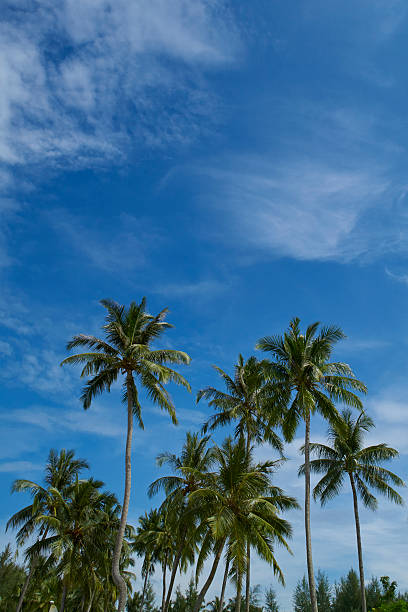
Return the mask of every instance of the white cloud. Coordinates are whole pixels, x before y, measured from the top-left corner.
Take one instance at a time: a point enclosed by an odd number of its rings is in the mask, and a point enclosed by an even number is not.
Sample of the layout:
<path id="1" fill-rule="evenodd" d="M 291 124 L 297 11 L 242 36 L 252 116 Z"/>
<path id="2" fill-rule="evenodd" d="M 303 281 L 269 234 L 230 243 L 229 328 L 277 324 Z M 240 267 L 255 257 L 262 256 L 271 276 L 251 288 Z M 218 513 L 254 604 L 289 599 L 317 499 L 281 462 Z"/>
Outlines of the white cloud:
<path id="1" fill-rule="evenodd" d="M 333 164 L 316 161 L 300 161 L 290 160 L 286 163 L 275 164 L 253 157 L 236 160 L 232 170 L 209 170 L 207 175 L 215 181 L 215 206 L 224 208 L 231 228 L 227 234 L 236 241 L 237 233 L 243 244 L 256 249 L 270 252 L 277 255 L 309 260 L 349 260 L 363 253 L 367 247 L 355 234 L 359 220 L 366 211 L 376 205 L 387 189 L 387 182 L 373 170 L 337 167 Z"/>
<path id="2" fill-rule="evenodd" d="M 22 473 L 26 474 L 30 472 L 41 470 L 43 469 L 43 465 L 33 463 L 29 461 L 10 461 L 6 462 L 0 462 L 0 472 L 15 473 Z"/>
<path id="3" fill-rule="evenodd" d="M 212 108 L 211 97 L 202 78 L 202 71 L 230 62 L 236 54 L 237 40 L 235 27 L 222 2 L 176 0 L 171 3 L 161 0 L 145 0 L 135 3 L 128 0 L 84 0 L 80 3 L 68 0 L 58 3 L 42 0 L 37 3 L 25 3 L 24 10 L 4 9 L 0 32 L 0 160 L 11 164 L 41 161 L 55 162 L 79 166 L 99 159 L 120 157 L 126 146 L 136 147 L 146 144 L 157 146 L 176 141 L 185 142 L 197 132 L 196 117 Z"/>

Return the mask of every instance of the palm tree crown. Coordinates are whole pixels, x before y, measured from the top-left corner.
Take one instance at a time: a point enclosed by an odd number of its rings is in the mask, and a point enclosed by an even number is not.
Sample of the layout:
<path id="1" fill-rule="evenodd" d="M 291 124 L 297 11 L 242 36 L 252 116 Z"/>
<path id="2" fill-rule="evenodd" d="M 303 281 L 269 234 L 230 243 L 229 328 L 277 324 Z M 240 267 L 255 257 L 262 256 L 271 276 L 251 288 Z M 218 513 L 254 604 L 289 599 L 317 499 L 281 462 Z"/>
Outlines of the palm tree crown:
<path id="1" fill-rule="evenodd" d="M 267 361 L 258 361 L 253 355 L 245 362 L 241 353 L 234 368 L 234 374 L 233 379 L 218 366 L 213 366 L 223 381 L 227 391 L 221 391 L 213 387 L 208 387 L 199 391 L 197 395 L 197 403 L 203 398 L 207 400 L 209 405 L 219 411 L 214 415 L 203 425 L 203 432 L 212 431 L 219 427 L 224 426 L 236 420 L 235 438 L 244 437 L 249 445 L 253 440 L 259 443 L 267 441 L 281 453 L 283 449 L 281 441 L 272 428 L 276 424 L 273 420 L 270 410 L 271 400 L 271 385 L 267 383 L 265 373 Z"/>
<path id="2" fill-rule="evenodd" d="M 164 384 L 173 381 L 190 389 L 189 383 L 178 373 L 165 364 L 189 364 L 190 358 L 186 353 L 178 350 L 164 349 L 152 350 L 151 345 L 167 329 L 173 327 L 165 319 L 168 309 L 163 309 L 156 317 L 146 312 L 146 301 L 144 297 L 140 304 L 133 302 L 126 308 L 111 300 L 104 300 L 100 302 L 107 312 L 103 328 L 106 340 L 90 335 L 78 334 L 67 345 L 68 351 L 83 346 L 92 351 L 69 356 L 61 364 L 84 364 L 81 377 L 90 377 L 83 389 L 81 400 L 85 409 L 89 408 L 93 399 L 104 391 L 108 391 L 121 373 L 127 375 L 123 387 L 123 402 L 130 401 L 138 423 L 143 429 L 143 423 L 137 388 L 133 377 L 136 376 L 150 399 L 168 412 L 175 424 L 177 420 L 174 406 Z"/>
<path id="3" fill-rule="evenodd" d="M 313 495 L 315 499 L 319 499 L 323 505 L 338 494 L 343 486 L 345 477 L 353 475 L 357 491 L 364 505 L 370 509 L 376 510 L 378 503 L 370 488 L 397 504 L 402 505 L 403 501 L 402 497 L 390 484 L 401 487 L 405 486 L 403 480 L 394 473 L 379 464 L 397 457 L 399 452 L 385 443 L 364 447 L 364 434 L 374 426 L 372 419 L 364 413 L 360 414 L 358 418 L 353 418 L 351 411 L 346 409 L 342 412 L 340 421 L 330 426 L 328 434 L 331 446 L 318 443 L 310 443 L 310 452 L 318 457 L 310 462 L 311 472 L 324 475 L 314 488 Z M 299 469 L 299 474 L 304 474 L 304 465 Z"/>

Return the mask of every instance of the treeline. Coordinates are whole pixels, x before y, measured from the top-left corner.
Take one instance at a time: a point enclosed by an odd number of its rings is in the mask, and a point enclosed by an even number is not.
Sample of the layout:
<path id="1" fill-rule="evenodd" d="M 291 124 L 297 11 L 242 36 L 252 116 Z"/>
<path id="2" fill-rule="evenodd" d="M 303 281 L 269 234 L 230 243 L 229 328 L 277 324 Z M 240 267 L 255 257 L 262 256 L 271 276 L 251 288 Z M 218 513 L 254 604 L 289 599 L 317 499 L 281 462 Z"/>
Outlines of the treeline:
<path id="1" fill-rule="evenodd" d="M 162 335 L 172 326 L 166 322 L 167 309 L 154 316 L 146 311 L 146 300 L 125 307 L 107 299 L 101 302 L 107 313 L 100 338 L 87 334 L 75 335 L 66 347 L 73 352 L 62 364 L 80 365 L 86 382 L 80 395 L 84 409 L 90 408 L 94 399 L 120 381 L 127 414 L 127 430 L 125 450 L 125 489 L 122 505 L 111 492 L 104 491 L 102 482 L 77 477 L 88 465 L 70 453 L 51 453 L 43 483 L 17 480 L 13 490 L 29 492 L 33 502 L 11 518 L 8 527 L 17 528 L 17 547 L 24 548 L 28 570 L 16 610 L 28 609 L 49 578 L 51 599 L 59 598 L 59 612 L 124 611 L 131 595 L 133 554 L 142 557 L 140 609 L 146 604 L 151 573 L 161 573 L 161 612 L 168 612 L 174 604 L 174 589 L 178 572 L 192 571 L 200 587 L 191 612 L 201 611 L 218 568 L 222 568 L 222 586 L 217 609 L 224 610 L 227 585 L 235 590 L 235 612 L 250 612 L 251 562 L 254 553 L 270 565 L 277 580 L 284 584 L 284 573 L 275 550 L 281 545 L 289 550 L 292 529 L 286 515 L 300 504 L 273 484 L 272 475 L 284 461 L 285 443 L 293 440 L 300 426 L 304 432 L 304 464 L 299 467 L 299 475 L 304 478 L 307 579 L 311 612 L 319 612 L 312 552 L 310 513 L 311 497 L 324 505 L 348 485 L 354 510 L 360 590 L 360 611 L 367 611 L 359 503 L 375 511 L 378 493 L 396 504 L 404 503 L 395 487 L 405 486 L 400 477 L 382 465 L 399 454 L 385 443 L 365 446 L 365 434 L 375 425 L 363 408 L 362 397 L 367 391 L 349 365 L 332 359 L 335 346 L 345 336 L 339 327 L 313 323 L 302 331 L 299 319 L 293 319 L 284 334 L 260 338 L 255 347 L 265 358 L 239 356 L 229 373 L 214 365 L 219 384 L 198 390 L 196 402 L 206 401 L 214 413 L 197 433 L 189 433 L 179 454 L 162 452 L 156 461 L 169 472 L 150 485 L 149 496 L 162 495 L 163 502 L 142 516 L 137 527 L 126 523 L 131 496 L 131 452 L 134 422 L 143 428 L 143 398 L 161 407 L 176 424 L 176 410 L 166 385 L 176 383 L 191 391 L 189 383 L 173 366 L 189 365 L 190 357 L 183 351 L 158 347 Z M 312 441 L 311 426 L 316 412 L 328 423 L 328 444 L 317 444 Z M 232 426 L 232 434 L 219 445 L 213 443 L 210 433 L 224 426 Z M 255 450 L 260 444 L 269 445 L 271 460 L 257 463 Z M 321 477 L 312 492 L 310 482 L 311 471 Z M 36 575 L 44 578 L 35 592 Z"/>

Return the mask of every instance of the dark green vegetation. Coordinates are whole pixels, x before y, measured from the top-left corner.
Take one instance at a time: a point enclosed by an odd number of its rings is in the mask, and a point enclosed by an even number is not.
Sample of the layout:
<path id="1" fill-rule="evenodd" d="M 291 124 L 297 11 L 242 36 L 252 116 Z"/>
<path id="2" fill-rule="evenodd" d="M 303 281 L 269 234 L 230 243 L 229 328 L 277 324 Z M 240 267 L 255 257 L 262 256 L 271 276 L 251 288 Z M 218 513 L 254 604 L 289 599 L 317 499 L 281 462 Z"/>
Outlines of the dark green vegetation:
<path id="1" fill-rule="evenodd" d="M 203 610 L 237 612 L 279 611 L 272 585 L 264 595 L 251 584 L 251 557 L 254 553 L 271 567 L 271 578 L 284 583 L 284 571 L 279 562 L 278 546 L 289 550 L 292 529 L 286 513 L 299 508 L 298 502 L 273 484 L 273 475 L 284 461 L 284 442 L 292 441 L 299 427 L 304 424 L 304 464 L 299 470 L 305 481 L 305 530 L 308 579 L 299 582 L 293 598 L 295 612 L 390 610 L 404 610 L 405 602 L 396 596 L 396 585 L 385 578 L 365 585 L 357 497 L 369 508 L 377 508 L 372 490 L 385 495 L 396 504 L 403 501 L 393 486 L 404 486 L 401 479 L 381 465 L 399 453 L 385 444 L 363 447 L 363 434 L 374 424 L 363 411 L 361 396 L 367 391 L 348 365 L 331 359 L 334 347 L 345 335 L 338 327 L 321 327 L 315 322 L 302 333 L 299 320 L 294 318 L 284 335 L 265 337 L 256 345 L 268 358 L 246 360 L 240 355 L 231 376 L 216 366 L 222 388 L 208 387 L 197 392 L 197 402 L 205 400 L 215 412 L 198 433 L 188 433 L 179 455 L 163 452 L 156 461 L 168 472 L 149 486 L 149 496 L 161 495 L 158 505 L 140 517 L 138 526 L 127 525 L 131 486 L 131 449 L 134 419 L 143 429 L 142 410 L 143 397 L 162 407 L 176 424 L 176 412 L 166 385 L 172 382 L 190 388 L 185 379 L 169 365 L 187 365 L 190 359 L 186 353 L 155 346 L 170 325 L 165 321 L 166 309 L 154 316 L 147 313 L 145 299 L 126 308 L 106 299 L 101 303 L 107 310 L 102 338 L 79 334 L 68 343 L 68 349 L 88 349 L 65 359 L 63 364 L 82 364 L 81 376 L 87 378 L 81 399 L 86 410 L 98 394 L 109 392 L 115 381 L 121 381 L 128 422 L 125 451 L 125 487 L 123 504 L 97 480 L 83 477 L 87 462 L 76 458 L 73 451 L 50 452 L 42 484 L 20 479 L 13 484 L 13 491 L 29 493 L 32 502 L 9 519 L 8 528 L 17 529 L 16 544 L 24 559 L 24 568 L 14 561 L 9 547 L 2 553 L 0 571 L 6 577 L 0 584 L 0 610 L 48 610 L 50 600 L 57 600 L 59 612 L 98 612 L 127 611 L 196 612 Z M 339 492 L 346 476 L 350 483 L 356 519 L 359 578 L 353 571 L 332 588 L 323 572 L 314 575 L 310 518 L 310 472 L 323 475 L 313 494 L 323 504 Z M 311 419 L 317 411 L 329 424 L 329 445 L 310 442 Z M 217 446 L 208 434 L 223 426 L 233 426 L 233 435 Z M 177 572 L 194 572 L 186 593 L 175 587 Z M 207 596 L 218 568 L 223 577 L 219 595 L 210 602 Z M 271 459 L 263 462 L 256 461 L 256 446 L 262 444 L 269 446 Z M 160 603 L 156 602 L 150 580 L 153 574 L 161 576 Z M 135 555 L 142 559 L 141 575 L 132 575 Z M 339 413 L 340 403 L 349 408 Z M 137 591 L 132 590 L 136 578 Z"/>

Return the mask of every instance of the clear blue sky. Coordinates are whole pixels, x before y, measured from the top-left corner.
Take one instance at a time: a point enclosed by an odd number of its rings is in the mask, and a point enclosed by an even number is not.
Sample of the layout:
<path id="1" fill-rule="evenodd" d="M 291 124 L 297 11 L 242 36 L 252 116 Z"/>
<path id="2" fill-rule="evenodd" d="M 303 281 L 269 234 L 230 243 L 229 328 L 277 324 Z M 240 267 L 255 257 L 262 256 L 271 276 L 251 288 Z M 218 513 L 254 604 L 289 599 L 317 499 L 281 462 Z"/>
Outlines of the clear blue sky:
<path id="1" fill-rule="evenodd" d="M 408 445 L 406 427 L 408 309 L 407 110 L 408 8 L 404 0 L 263 1 L 109 0 L 20 0 L 3 5 L 0 35 L 0 258 L 1 388 L 0 441 L 1 525 L 24 501 L 7 493 L 15 477 L 39 478 L 50 446 L 74 448 L 91 462 L 93 474 L 121 496 L 124 413 L 115 393 L 99 401 L 85 414 L 78 401 L 80 383 L 76 373 L 59 369 L 66 341 L 76 332 L 96 332 L 101 322 L 100 298 L 111 297 L 123 303 L 146 296 L 152 312 L 169 305 L 175 329 L 167 335 L 170 345 L 188 351 L 194 360 L 188 372 L 194 393 L 174 392 L 180 421 L 178 429 L 146 402 L 146 431 L 135 434 L 134 469 L 131 520 L 151 505 L 145 489 L 157 473 L 153 458 L 161 449 L 178 450 L 187 429 L 199 427 L 208 410 L 194 405 L 194 394 L 201 386 L 216 382 L 211 363 L 230 370 L 239 352 L 250 355 L 259 336 L 283 331 L 291 317 L 342 325 L 348 336 L 336 355 L 350 363 L 369 388 L 366 406 L 378 425 L 371 438 L 397 446 L 402 458 L 393 467 L 406 479 Z M 367 576 L 389 574 L 407 590 L 407 511 L 382 503 L 378 514 L 362 513 Z M 313 506 L 314 562 L 336 580 L 356 563 L 351 499 L 348 490 L 323 511 Z M 301 513 L 293 513 L 295 557 L 279 554 L 289 588 L 278 592 L 285 609 L 290 610 L 291 591 L 305 568 Z M 302 484 L 296 478 L 300 440 L 287 450 L 291 459 L 276 480 L 291 493 L 302 497 Z M 257 563 L 254 583 L 274 584 L 269 567 Z M 326 431 L 317 419 L 311 436 L 320 440 Z M 2 534 L 0 544 L 12 537 Z"/>

